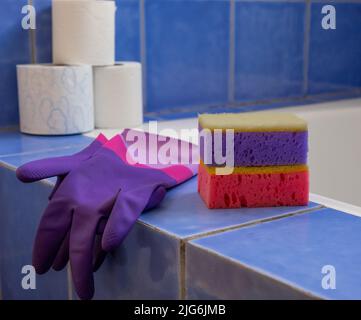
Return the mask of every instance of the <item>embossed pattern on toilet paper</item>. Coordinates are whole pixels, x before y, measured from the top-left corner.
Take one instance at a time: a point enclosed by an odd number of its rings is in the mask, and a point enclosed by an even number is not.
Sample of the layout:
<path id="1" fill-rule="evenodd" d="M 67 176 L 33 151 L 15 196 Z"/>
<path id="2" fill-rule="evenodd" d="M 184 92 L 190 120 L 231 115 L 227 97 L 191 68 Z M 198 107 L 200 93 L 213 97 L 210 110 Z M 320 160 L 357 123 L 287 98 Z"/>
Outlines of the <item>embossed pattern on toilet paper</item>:
<path id="1" fill-rule="evenodd" d="M 51 135 L 62 134 L 71 134 L 89 131 L 93 129 L 94 125 L 93 88 L 92 70 L 90 66 L 62 66 L 40 65 L 25 65 L 17 67 L 18 79 L 19 101 L 20 127 L 22 132 L 36 134 L 47 134 Z"/>

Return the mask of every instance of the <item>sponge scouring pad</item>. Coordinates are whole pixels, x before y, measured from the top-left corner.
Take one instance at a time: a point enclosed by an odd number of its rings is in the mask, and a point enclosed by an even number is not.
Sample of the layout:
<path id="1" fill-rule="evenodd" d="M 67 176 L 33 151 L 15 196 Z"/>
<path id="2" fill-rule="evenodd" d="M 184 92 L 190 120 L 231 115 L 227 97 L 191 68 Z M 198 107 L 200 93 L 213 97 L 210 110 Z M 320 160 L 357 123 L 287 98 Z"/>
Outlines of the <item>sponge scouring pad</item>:
<path id="1" fill-rule="evenodd" d="M 205 150 L 211 150 L 210 160 L 205 164 L 215 166 L 216 164 L 214 154 L 226 154 L 226 129 L 234 129 L 234 166 L 254 166 L 285 165 L 304 164 L 307 160 L 308 140 L 307 123 L 302 119 L 292 114 L 284 113 L 278 113 L 258 112 L 260 113 L 216 114 L 204 114 L 199 116 L 200 144 L 200 152 L 201 160 L 205 163 Z M 217 145 L 214 138 L 214 130 L 222 129 L 222 143 Z M 201 133 L 203 129 L 208 129 L 211 133 L 211 140 L 206 140 L 207 135 Z M 207 143 L 208 148 L 204 147 Z"/>
<path id="2" fill-rule="evenodd" d="M 290 206 L 307 205 L 309 192 L 309 176 L 307 165 L 287 166 L 253 167 L 240 167 L 234 168 L 233 174 L 227 175 L 219 175 L 215 174 L 215 167 L 205 166 L 202 162 L 199 167 L 198 180 L 198 191 L 208 208 L 228 208 L 251 207 Z"/>

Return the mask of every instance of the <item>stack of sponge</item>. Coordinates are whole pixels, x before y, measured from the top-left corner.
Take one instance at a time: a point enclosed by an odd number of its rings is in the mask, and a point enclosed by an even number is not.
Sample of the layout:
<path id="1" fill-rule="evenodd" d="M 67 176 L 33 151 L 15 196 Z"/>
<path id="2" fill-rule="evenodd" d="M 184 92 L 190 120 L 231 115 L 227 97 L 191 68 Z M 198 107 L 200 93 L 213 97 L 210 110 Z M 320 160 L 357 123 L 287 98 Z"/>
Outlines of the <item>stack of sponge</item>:
<path id="1" fill-rule="evenodd" d="M 198 191 L 208 208 L 268 207 L 273 206 L 291 206 L 304 205 L 308 204 L 309 184 L 309 174 L 307 164 L 308 138 L 307 123 L 302 119 L 292 114 L 286 113 L 257 112 L 253 113 L 225 114 L 204 114 L 199 116 L 199 131 L 206 130 L 211 132 L 211 155 L 205 156 L 205 143 L 210 144 L 204 139 L 200 139 L 201 160 L 198 178 Z M 233 157 L 234 167 L 226 171 L 232 174 L 217 174 L 218 165 L 215 161 L 214 154 L 218 151 L 225 153 L 226 130 L 233 129 Z M 222 143 L 218 146 L 213 134 L 217 131 L 222 133 Z"/>

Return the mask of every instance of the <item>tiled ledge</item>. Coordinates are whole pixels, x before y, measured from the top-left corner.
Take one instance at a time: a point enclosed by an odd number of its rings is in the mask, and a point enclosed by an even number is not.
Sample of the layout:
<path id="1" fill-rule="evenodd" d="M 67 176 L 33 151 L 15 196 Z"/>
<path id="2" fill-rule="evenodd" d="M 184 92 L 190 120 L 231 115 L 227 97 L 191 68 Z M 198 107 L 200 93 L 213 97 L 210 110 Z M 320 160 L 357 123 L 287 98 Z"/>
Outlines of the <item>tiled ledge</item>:
<path id="1" fill-rule="evenodd" d="M 330 227 L 328 235 L 335 244 L 335 251 L 358 255 L 359 249 L 351 243 L 354 230 L 349 220 L 349 215 L 329 225 L 327 210 L 320 209 L 320 205 L 313 203 L 306 207 L 290 207 L 228 210 L 208 210 L 197 195 L 195 178 L 169 192 L 160 207 L 143 214 L 125 241 L 114 253 L 110 254 L 102 267 L 96 274 L 96 299 L 168 299 L 191 298 L 240 298 L 323 297 L 313 286 L 307 287 L 304 279 L 306 273 L 296 273 L 303 265 L 308 266 L 318 259 L 318 250 L 322 250 L 326 238 L 311 238 L 307 228 L 314 234 L 322 234 Z M 54 180 L 30 184 L 23 184 L 16 180 L 14 169 L 30 160 L 75 153 L 91 142 L 91 138 L 83 136 L 49 138 L 25 136 L 14 132 L 0 135 L 0 271 L 3 299 L 67 299 L 72 297 L 73 293 L 67 272 L 51 272 L 43 276 L 37 276 L 37 290 L 22 290 L 21 285 L 21 267 L 31 263 L 31 248 L 38 221 L 47 203 L 47 198 Z M 332 238 L 332 227 L 342 230 L 344 225 L 349 236 L 344 239 Z M 289 258 L 289 252 L 303 252 L 297 265 Z M 281 278 L 273 269 L 272 262 L 286 269 Z M 247 266 L 247 274 L 243 269 L 248 256 L 259 259 Z M 345 258 L 340 270 L 347 270 L 351 267 Z M 358 297 L 359 292 L 355 289 L 348 291 Z M 275 232 L 280 224 L 284 232 Z M 324 262 L 332 265 L 333 259 Z M 327 246 L 329 254 L 332 246 Z M 320 275 L 308 275 L 313 278 Z M 273 225 L 276 229 L 272 235 Z M 321 217 L 322 223 L 316 217 Z M 337 213 L 342 216 L 347 214 Z"/>
<path id="2" fill-rule="evenodd" d="M 242 298 L 260 299 L 285 298 L 361 299 L 361 278 L 358 267 L 361 261 L 361 250 L 359 245 L 361 240 L 361 218 L 332 209 L 324 208 L 309 213 L 247 227 L 200 239 L 187 243 L 187 298 L 196 299 L 223 298 L 223 299 Z M 324 289 L 330 282 L 326 281 L 331 269 L 334 268 L 335 282 L 335 288 Z"/>

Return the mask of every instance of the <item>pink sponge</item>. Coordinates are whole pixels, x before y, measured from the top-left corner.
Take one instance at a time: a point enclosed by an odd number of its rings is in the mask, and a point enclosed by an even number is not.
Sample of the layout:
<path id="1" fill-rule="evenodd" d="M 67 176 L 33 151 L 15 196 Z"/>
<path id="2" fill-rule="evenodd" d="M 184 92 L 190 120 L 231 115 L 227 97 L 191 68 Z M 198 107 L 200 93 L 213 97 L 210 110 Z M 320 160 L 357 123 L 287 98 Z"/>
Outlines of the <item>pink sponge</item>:
<path id="1" fill-rule="evenodd" d="M 309 176 L 307 165 L 287 166 L 259 167 L 235 167 L 233 174 L 227 175 L 217 175 L 215 172 L 215 167 L 206 166 L 201 163 L 199 168 L 198 181 L 198 191 L 208 208 L 229 208 L 252 207 L 289 206 L 308 205 L 309 183 Z"/>

